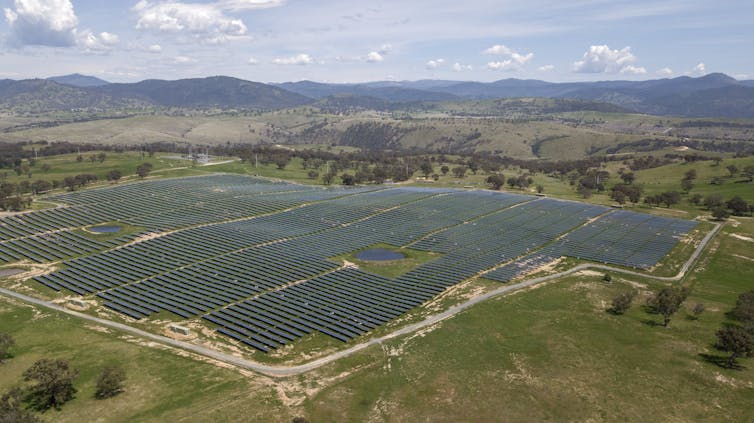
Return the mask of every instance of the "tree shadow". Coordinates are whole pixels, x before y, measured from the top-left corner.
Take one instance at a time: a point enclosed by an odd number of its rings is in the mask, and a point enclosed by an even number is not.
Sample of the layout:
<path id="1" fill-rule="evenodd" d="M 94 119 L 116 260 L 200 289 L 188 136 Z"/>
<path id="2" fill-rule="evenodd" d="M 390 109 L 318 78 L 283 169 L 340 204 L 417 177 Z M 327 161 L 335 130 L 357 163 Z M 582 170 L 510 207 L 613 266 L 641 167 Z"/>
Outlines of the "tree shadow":
<path id="1" fill-rule="evenodd" d="M 728 356 L 722 356 L 714 354 L 701 353 L 697 355 L 699 355 L 703 360 L 707 362 L 715 365 L 721 368 L 740 371 L 741 371 L 747 368 L 735 362 L 731 367 L 727 367 L 728 360 Z"/>
<path id="2" fill-rule="evenodd" d="M 655 307 L 651 305 L 645 304 L 641 306 L 642 310 L 643 311 L 648 314 L 659 314 L 659 313 Z"/>
<path id="3" fill-rule="evenodd" d="M 660 322 L 655 321 L 657 320 L 651 319 L 642 319 L 641 322 L 646 325 L 654 327 L 663 327 L 663 324 Z"/>
<path id="4" fill-rule="evenodd" d="M 689 321 L 695 321 L 699 320 L 699 317 L 692 314 L 686 314 L 685 319 Z"/>
<path id="5" fill-rule="evenodd" d="M 621 316 L 625 314 L 621 312 L 618 312 L 615 308 L 611 307 L 605 310 L 606 313 L 615 316 Z"/>

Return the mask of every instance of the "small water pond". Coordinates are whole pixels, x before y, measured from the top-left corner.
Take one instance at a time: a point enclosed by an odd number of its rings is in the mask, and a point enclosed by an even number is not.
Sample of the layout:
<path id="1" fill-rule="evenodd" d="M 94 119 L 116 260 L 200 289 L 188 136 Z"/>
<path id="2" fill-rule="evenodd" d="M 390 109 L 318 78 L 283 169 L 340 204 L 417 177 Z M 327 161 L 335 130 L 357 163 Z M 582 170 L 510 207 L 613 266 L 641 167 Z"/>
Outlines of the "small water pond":
<path id="1" fill-rule="evenodd" d="M 399 252 L 393 251 L 387 249 L 381 248 L 375 248 L 373 249 L 365 250 L 355 254 L 355 257 L 361 260 L 368 261 L 390 261 L 404 259 L 405 255 Z"/>
<path id="2" fill-rule="evenodd" d="M 107 225 L 104 225 L 100 226 L 96 226 L 88 228 L 89 231 L 97 233 L 115 233 L 120 232 L 122 228 L 119 226 Z"/>

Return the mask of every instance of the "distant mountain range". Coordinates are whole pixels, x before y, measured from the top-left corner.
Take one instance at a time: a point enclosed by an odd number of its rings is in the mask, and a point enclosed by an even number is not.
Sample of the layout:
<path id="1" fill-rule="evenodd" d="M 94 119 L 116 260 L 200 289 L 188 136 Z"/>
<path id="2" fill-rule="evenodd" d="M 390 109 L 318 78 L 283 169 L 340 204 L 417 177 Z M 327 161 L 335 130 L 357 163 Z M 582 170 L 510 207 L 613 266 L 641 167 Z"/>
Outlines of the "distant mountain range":
<path id="1" fill-rule="evenodd" d="M 405 103 L 440 102 L 522 97 L 535 97 L 572 99 L 611 104 L 627 110 L 641 113 L 701 117 L 754 118 L 754 81 L 739 81 L 723 74 L 716 73 L 697 78 L 687 77 L 641 81 L 617 81 L 554 83 L 536 80 L 506 79 L 488 83 L 439 80 L 401 81 L 383 81 L 358 84 L 331 84 L 308 81 L 266 84 L 222 76 L 171 81 L 147 80 L 135 83 L 111 83 L 95 77 L 77 74 L 55 77 L 44 80 L 0 80 L 0 108 L 26 112 L 43 112 L 87 108 L 105 109 L 155 106 L 197 108 L 218 108 L 281 109 L 310 104 L 344 107 L 378 108 L 395 107 Z"/>

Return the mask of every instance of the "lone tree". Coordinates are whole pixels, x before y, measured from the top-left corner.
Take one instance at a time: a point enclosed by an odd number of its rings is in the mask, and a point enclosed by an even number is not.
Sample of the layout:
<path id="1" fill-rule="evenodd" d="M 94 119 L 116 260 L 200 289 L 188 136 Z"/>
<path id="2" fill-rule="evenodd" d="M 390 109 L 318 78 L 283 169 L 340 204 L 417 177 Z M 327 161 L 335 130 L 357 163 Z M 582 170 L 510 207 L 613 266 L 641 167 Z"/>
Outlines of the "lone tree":
<path id="1" fill-rule="evenodd" d="M 450 169 L 447 165 L 443 165 L 440 169 L 443 175 L 447 175 L 450 170 Z"/>
<path id="2" fill-rule="evenodd" d="M 694 317 L 694 319 L 698 319 L 700 315 L 704 312 L 706 308 L 704 304 L 702 303 L 697 303 L 692 310 Z"/>
<path id="3" fill-rule="evenodd" d="M 730 316 L 746 324 L 750 324 L 754 323 L 754 289 L 740 294 L 733 309 L 730 313 Z"/>
<path id="4" fill-rule="evenodd" d="M 735 365 L 737 357 L 750 357 L 754 356 L 754 336 L 751 329 L 748 330 L 743 327 L 736 325 L 731 325 L 723 328 L 716 333 L 718 339 L 716 347 L 720 350 L 732 353 L 726 362 L 726 367 L 731 368 Z"/>
<path id="5" fill-rule="evenodd" d="M 117 169 L 115 169 L 109 171 L 106 176 L 108 181 L 110 181 L 117 182 L 120 178 L 121 180 L 122 175 L 121 171 Z"/>
<path id="6" fill-rule="evenodd" d="M 613 314 L 621 315 L 628 311 L 635 296 L 635 292 L 626 292 L 618 295 L 612 301 L 612 306 L 610 310 Z"/>
<path id="7" fill-rule="evenodd" d="M 9 350 L 15 345 L 15 341 L 11 335 L 4 333 L 0 333 L 0 363 L 2 363 L 5 359 L 10 357 Z"/>
<path id="8" fill-rule="evenodd" d="M 58 359 L 41 359 L 36 362 L 28 369 L 23 374 L 24 380 L 32 383 L 28 392 L 28 396 L 32 407 L 42 410 L 44 410 L 54 407 L 58 409 L 66 402 L 72 399 L 76 391 L 73 385 L 73 381 L 78 375 L 78 371 L 70 368 L 69 364 L 66 360 Z"/>
<path id="9" fill-rule="evenodd" d="M 144 163 L 137 166 L 136 171 L 137 175 L 142 179 L 146 177 L 151 171 L 153 167 L 151 163 Z"/>
<path id="10" fill-rule="evenodd" d="M 6 392 L 0 399 L 0 422 L 5 423 L 39 423 L 42 421 L 31 412 L 23 408 L 22 409 L 23 393 L 22 389 L 15 387 Z"/>
<path id="11" fill-rule="evenodd" d="M 689 292 L 686 287 L 680 288 L 666 287 L 661 290 L 653 297 L 648 301 L 648 305 L 654 309 L 655 311 L 663 316 L 663 326 L 667 327 L 673 314 L 674 314 L 679 310 L 681 305 L 687 297 Z"/>
<path id="12" fill-rule="evenodd" d="M 494 190 L 498 190 L 504 185 L 505 181 L 505 179 L 503 175 L 495 174 L 488 176 L 485 181 L 490 188 Z"/>
<path id="13" fill-rule="evenodd" d="M 121 367 L 115 366 L 108 366 L 103 369 L 96 382 L 95 398 L 102 399 L 113 397 L 124 391 L 124 385 L 126 377 L 125 372 Z"/>

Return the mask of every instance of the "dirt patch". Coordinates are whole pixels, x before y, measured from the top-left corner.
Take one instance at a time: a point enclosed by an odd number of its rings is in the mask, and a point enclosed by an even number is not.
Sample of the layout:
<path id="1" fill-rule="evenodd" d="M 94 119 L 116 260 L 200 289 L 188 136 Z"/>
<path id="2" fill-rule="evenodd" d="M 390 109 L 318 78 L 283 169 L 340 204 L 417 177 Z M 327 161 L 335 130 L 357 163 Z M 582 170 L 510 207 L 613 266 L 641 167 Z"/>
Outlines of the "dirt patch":
<path id="1" fill-rule="evenodd" d="M 750 242 L 754 242 L 754 238 L 738 234 L 730 234 L 730 236 L 739 240 Z"/>

